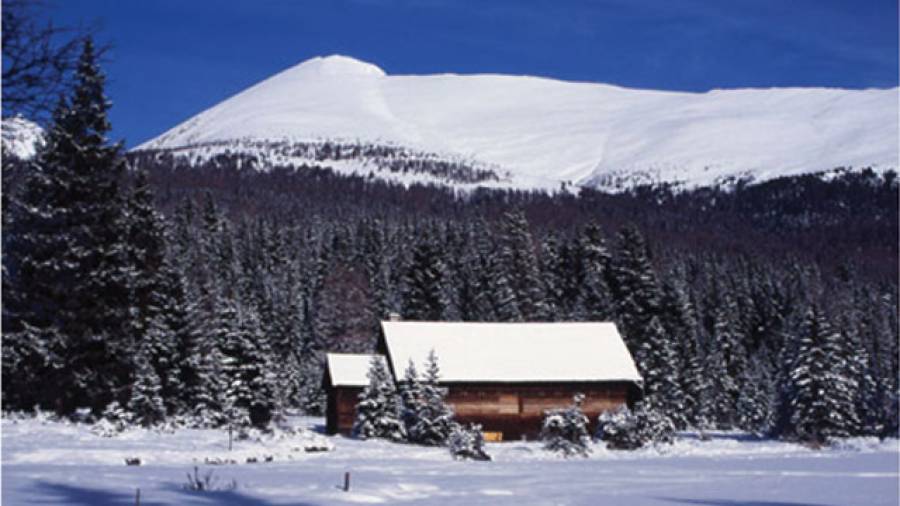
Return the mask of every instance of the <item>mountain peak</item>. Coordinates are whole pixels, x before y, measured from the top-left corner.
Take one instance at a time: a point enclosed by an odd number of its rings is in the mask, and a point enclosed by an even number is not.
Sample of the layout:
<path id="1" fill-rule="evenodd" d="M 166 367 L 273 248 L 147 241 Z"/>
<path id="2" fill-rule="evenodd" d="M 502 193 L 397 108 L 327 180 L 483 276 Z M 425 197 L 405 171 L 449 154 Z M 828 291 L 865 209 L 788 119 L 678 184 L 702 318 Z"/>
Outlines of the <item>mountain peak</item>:
<path id="1" fill-rule="evenodd" d="M 323 76 L 359 76 L 382 77 L 386 76 L 386 73 L 376 65 L 347 56 L 341 55 L 331 55 L 327 56 L 317 56 L 302 62 L 293 68 L 292 71 L 310 75 Z"/>

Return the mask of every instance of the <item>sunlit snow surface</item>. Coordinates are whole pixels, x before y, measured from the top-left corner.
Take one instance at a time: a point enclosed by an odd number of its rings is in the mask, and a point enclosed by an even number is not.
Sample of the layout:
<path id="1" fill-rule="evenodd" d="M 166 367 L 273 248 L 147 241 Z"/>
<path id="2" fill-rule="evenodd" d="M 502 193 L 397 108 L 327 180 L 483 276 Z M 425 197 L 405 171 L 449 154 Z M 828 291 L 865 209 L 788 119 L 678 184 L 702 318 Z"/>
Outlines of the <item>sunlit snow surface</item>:
<path id="1" fill-rule="evenodd" d="M 857 90 L 812 88 L 733 89 L 694 93 L 631 89 L 603 84 L 569 82 L 526 76 L 492 75 L 388 75 L 374 65 L 343 56 L 311 59 L 276 75 L 199 114 L 138 148 L 174 148 L 223 141 L 271 140 L 288 142 L 334 140 L 400 146 L 496 169 L 507 179 L 485 185 L 558 189 L 561 182 L 608 188 L 663 181 L 693 186 L 718 183 L 735 177 L 760 181 L 783 175 L 825 171 L 839 167 L 887 169 L 898 167 L 898 88 Z M 353 167 L 341 167 L 337 170 L 352 173 Z"/>
<path id="2" fill-rule="evenodd" d="M 2 422 L 2 504 L 62 504 L 104 506 L 134 504 L 135 489 L 141 488 L 141 505 L 252 505 L 409 504 L 469 505 L 478 504 L 519 505 L 543 504 L 614 505 L 704 505 L 743 506 L 898 505 L 898 440 L 853 439 L 836 448 L 816 452 L 793 444 L 757 440 L 736 434 L 718 434 L 707 443 L 685 434 L 673 447 L 622 453 L 608 451 L 596 445 L 590 458 L 565 460 L 546 454 L 536 442 L 488 444 L 494 462 L 454 462 L 445 450 L 308 434 L 266 443 L 238 443 L 232 453 L 227 452 L 227 434 L 222 431 L 183 430 L 170 435 L 134 429 L 114 439 L 95 436 L 83 425 L 6 420 Z M 184 491 L 185 474 L 205 458 L 234 458 L 239 464 L 216 466 L 200 465 L 200 474 L 212 468 L 222 484 L 236 480 L 236 490 L 204 493 Z M 309 453 L 293 449 L 324 442 L 335 447 L 331 452 Z M 274 456 L 271 463 L 246 464 L 246 457 Z M 351 491 L 345 492 L 340 489 L 345 471 L 351 471 Z M 139 457 L 145 462 L 141 467 L 125 467 L 124 458 Z M 299 423 L 316 430 L 322 419 L 297 419 Z"/>

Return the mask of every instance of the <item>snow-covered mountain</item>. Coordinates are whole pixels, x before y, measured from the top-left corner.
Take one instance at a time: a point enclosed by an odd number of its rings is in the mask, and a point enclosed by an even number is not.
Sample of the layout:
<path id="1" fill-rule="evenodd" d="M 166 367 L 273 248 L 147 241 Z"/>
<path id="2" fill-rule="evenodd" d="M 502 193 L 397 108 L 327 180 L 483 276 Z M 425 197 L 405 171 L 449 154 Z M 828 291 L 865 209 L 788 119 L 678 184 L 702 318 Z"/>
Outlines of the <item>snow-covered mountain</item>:
<path id="1" fill-rule="evenodd" d="M 646 182 L 677 182 L 689 186 L 708 185 L 736 179 L 764 180 L 783 175 L 825 171 L 839 167 L 888 169 L 898 167 L 898 88 L 857 90 L 810 88 L 736 89 L 693 93 L 630 89 L 605 84 L 570 82 L 527 76 L 491 75 L 388 75 L 377 66 L 343 56 L 316 57 L 286 70 L 230 98 L 136 148 L 140 150 L 167 150 L 196 160 L 227 152 L 258 156 L 261 168 L 270 163 L 327 165 L 338 170 L 403 180 L 429 180 L 465 185 L 559 188 L 562 182 L 611 189 Z"/>
<path id="2" fill-rule="evenodd" d="M 20 116 L 16 116 L 9 118 L 4 118 L 0 124 L 0 142 L 2 142 L 2 155 L 15 157 L 24 160 L 34 157 L 38 148 L 44 141 L 44 130 L 37 124 Z"/>

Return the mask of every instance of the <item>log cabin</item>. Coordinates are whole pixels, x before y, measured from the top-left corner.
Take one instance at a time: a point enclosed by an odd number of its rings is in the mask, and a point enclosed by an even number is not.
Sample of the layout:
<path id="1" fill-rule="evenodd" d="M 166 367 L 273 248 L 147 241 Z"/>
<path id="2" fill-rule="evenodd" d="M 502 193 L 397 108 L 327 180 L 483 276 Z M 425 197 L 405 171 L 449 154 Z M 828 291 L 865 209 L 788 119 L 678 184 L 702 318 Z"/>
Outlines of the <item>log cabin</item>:
<path id="1" fill-rule="evenodd" d="M 431 350 L 435 350 L 441 372 L 441 385 L 448 389 L 447 402 L 453 407 L 458 423 L 480 423 L 487 439 L 493 441 L 538 437 L 545 410 L 568 406 L 577 392 L 586 395 L 582 407 L 594 428 L 600 412 L 632 404 L 640 398 L 642 381 L 631 356 L 614 324 L 607 322 L 561 323 L 495 323 L 387 321 L 382 323 L 382 332 L 377 351 L 384 358 L 393 377 L 401 379 L 410 359 L 419 371 L 424 371 L 426 358 Z M 329 396 L 327 427 L 330 433 L 349 433 L 352 426 L 355 397 L 367 383 L 365 376 L 371 356 L 361 355 L 351 363 L 345 357 L 329 355 L 326 389 Z M 360 367 L 354 372 L 344 371 L 340 379 L 333 376 L 343 367 Z M 351 375 L 356 381 L 355 386 L 349 384 Z"/>
<path id="2" fill-rule="evenodd" d="M 358 396 L 369 382 L 367 374 L 373 357 L 384 362 L 384 357 L 380 355 L 362 354 L 327 353 L 326 358 L 326 364 L 323 381 L 323 387 L 326 393 L 326 431 L 330 434 L 340 433 L 345 434 L 350 434 L 355 418 L 355 407 L 358 401 Z"/>

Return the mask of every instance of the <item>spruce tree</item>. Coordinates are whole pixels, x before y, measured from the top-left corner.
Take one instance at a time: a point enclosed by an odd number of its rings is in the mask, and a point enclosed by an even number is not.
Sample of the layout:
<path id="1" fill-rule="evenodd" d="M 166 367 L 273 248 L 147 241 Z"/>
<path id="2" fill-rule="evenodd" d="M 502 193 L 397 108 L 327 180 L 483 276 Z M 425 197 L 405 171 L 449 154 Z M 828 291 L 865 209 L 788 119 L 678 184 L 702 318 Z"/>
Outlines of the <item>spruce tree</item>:
<path id="1" fill-rule="evenodd" d="M 105 137 L 111 128 L 106 116 L 110 105 L 104 94 L 105 79 L 97 64 L 91 39 L 86 39 L 76 72 L 74 90 L 70 98 L 61 100 L 46 136 L 46 145 L 32 165 L 22 196 L 14 244 L 9 245 L 16 257 L 11 259 L 15 287 L 7 302 L 14 304 L 15 322 L 3 332 L 25 332 L 44 343 L 39 348 L 18 350 L 27 366 L 46 364 L 40 372 L 42 386 L 36 400 L 46 407 L 68 414 L 79 406 L 89 406 L 98 414 L 110 402 L 126 392 L 131 376 L 129 355 L 135 351 L 123 326 L 128 320 L 129 291 L 124 219 L 119 184 L 124 165 L 119 144 L 110 145 Z M 33 388 L 13 382 L 4 384 L 4 391 Z M 7 343 L 14 346 L 23 340 L 14 338 Z"/>
<path id="2" fill-rule="evenodd" d="M 442 321 L 451 302 L 448 298 L 445 266 L 438 250 L 431 237 L 426 237 L 417 244 L 413 250 L 411 262 L 406 271 L 403 295 L 403 313 L 405 319 L 421 321 Z"/>
<path id="3" fill-rule="evenodd" d="M 495 288 L 499 302 L 498 316 L 506 321 L 514 321 L 519 316 L 526 321 L 539 321 L 548 319 L 548 309 L 540 276 L 538 259 L 535 253 L 533 240 L 525 214 L 520 211 L 503 214 L 497 239 L 497 247 L 494 266 L 497 270 Z M 509 306 L 513 300 L 515 309 Z"/>
<path id="4" fill-rule="evenodd" d="M 856 380 L 847 374 L 849 369 L 842 349 L 843 339 L 814 304 L 807 312 L 800 337 L 796 364 L 790 374 L 792 393 L 790 400 L 791 421 L 794 434 L 800 439 L 816 445 L 825 444 L 831 437 L 845 437 L 853 434 L 859 423 L 856 417 L 855 400 Z"/>
<path id="5" fill-rule="evenodd" d="M 427 357 L 425 374 L 420 384 L 420 396 L 413 422 L 408 425 L 408 435 L 410 441 L 426 445 L 445 445 L 454 425 L 454 413 L 445 401 L 447 389 L 439 386 L 440 373 L 437 354 L 432 350 Z"/>
<path id="6" fill-rule="evenodd" d="M 404 441 L 408 438 L 402 419 L 402 401 L 397 393 L 394 383 L 381 358 L 374 355 L 370 364 L 370 368 L 368 373 L 369 383 L 359 395 L 359 401 L 356 407 L 356 419 L 352 430 L 353 436 L 362 439 L 375 438 L 381 438 L 393 441 Z"/>
<path id="7" fill-rule="evenodd" d="M 589 225 L 582 233 L 579 242 L 581 265 L 581 289 L 578 295 L 578 302 L 583 312 L 583 319 L 591 321 L 607 321 L 613 318 L 614 312 L 610 291 L 607 281 L 611 275 L 610 270 L 611 258 L 599 228 L 595 225 Z"/>
<path id="8" fill-rule="evenodd" d="M 131 420 L 145 427 L 153 426 L 163 421 L 166 416 L 166 410 L 161 393 L 160 380 L 148 356 L 149 352 L 146 347 L 139 352 L 135 362 L 135 376 L 134 383 L 131 389 L 131 396 L 126 409 L 131 413 Z"/>

